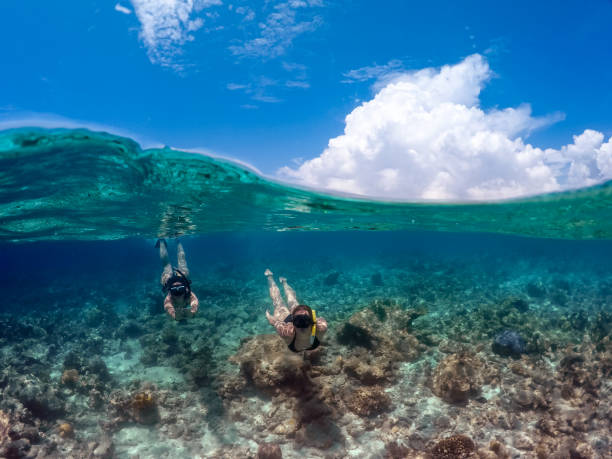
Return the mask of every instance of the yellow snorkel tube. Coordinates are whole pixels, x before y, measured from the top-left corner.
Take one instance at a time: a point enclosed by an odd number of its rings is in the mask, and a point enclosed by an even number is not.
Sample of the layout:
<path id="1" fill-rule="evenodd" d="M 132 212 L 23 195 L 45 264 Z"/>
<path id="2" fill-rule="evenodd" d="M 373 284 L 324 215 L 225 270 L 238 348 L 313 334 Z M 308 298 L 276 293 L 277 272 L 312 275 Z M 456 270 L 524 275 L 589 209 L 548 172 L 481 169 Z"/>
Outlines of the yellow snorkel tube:
<path id="1" fill-rule="evenodd" d="M 311 309 L 312 315 L 312 322 L 313 320 L 312 331 L 311 336 L 315 336 L 316 332 L 316 314 L 315 310 Z"/>

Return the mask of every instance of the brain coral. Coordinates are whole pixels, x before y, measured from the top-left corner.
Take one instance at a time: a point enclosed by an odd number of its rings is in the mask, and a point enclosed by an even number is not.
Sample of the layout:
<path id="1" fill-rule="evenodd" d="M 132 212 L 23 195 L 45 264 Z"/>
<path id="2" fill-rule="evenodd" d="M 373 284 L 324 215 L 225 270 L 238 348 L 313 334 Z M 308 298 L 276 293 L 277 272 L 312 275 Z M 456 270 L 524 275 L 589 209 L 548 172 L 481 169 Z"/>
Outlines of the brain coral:
<path id="1" fill-rule="evenodd" d="M 462 459 L 469 458 L 475 450 L 475 444 L 470 438 L 464 435 L 455 435 L 441 440 L 432 448 L 431 453 L 432 459 Z"/>
<path id="2" fill-rule="evenodd" d="M 368 387 L 362 387 L 350 392 L 346 403 L 349 409 L 356 414 L 362 417 L 368 417 L 380 414 L 390 409 L 391 405 L 391 399 L 384 391 L 382 387 L 378 386 L 370 386 Z"/>

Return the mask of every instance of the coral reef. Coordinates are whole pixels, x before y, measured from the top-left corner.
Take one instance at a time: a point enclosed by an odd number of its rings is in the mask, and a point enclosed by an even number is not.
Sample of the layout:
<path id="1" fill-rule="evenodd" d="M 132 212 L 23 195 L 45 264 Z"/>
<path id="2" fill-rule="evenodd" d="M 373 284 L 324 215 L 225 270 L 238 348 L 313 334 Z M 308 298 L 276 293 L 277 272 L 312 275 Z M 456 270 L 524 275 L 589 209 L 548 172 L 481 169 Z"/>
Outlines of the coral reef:
<path id="1" fill-rule="evenodd" d="M 457 435 L 440 440 L 436 443 L 431 450 L 431 459 L 466 459 L 472 456 L 475 449 L 475 445 L 471 438 L 464 435 Z"/>
<path id="2" fill-rule="evenodd" d="M 349 409 L 356 414 L 363 417 L 369 417 L 380 414 L 391 409 L 391 399 L 384 391 L 381 387 L 375 386 L 369 386 L 367 387 L 362 387 L 350 392 L 347 396 L 346 404 Z"/>
<path id="3" fill-rule="evenodd" d="M 375 300 L 370 306 L 355 313 L 340 327 L 336 337 L 338 344 L 343 345 L 347 348 L 343 358 L 343 367 L 344 371 L 364 384 L 382 384 L 392 382 L 396 377 L 397 365 L 401 362 L 414 360 L 425 348 L 411 332 L 413 321 L 425 312 L 412 309 L 404 309 L 390 301 Z"/>
<path id="4" fill-rule="evenodd" d="M 119 390 L 112 393 L 109 400 L 109 416 L 113 426 L 125 422 L 134 422 L 147 425 L 157 423 L 160 418 L 158 407 L 157 398 L 153 389 L 143 388 L 143 389 L 128 393 Z"/>
<path id="5" fill-rule="evenodd" d="M 484 382 L 484 365 L 476 356 L 465 353 L 451 354 L 445 358 L 439 363 L 434 372 L 432 382 L 432 390 L 439 397 L 450 403 L 455 403 L 464 402 L 469 398 L 479 394 L 481 387 Z"/>
<path id="6" fill-rule="evenodd" d="M 482 251 L 471 263 L 446 257 L 391 257 L 364 264 L 331 257 L 319 265 L 287 263 L 287 271 L 300 280 L 295 287 L 331 325 L 319 350 L 292 354 L 279 336 L 272 334 L 259 306 L 268 299 L 254 262 L 239 269 L 231 262 L 209 268 L 205 282 L 194 279 L 194 288 L 201 300 L 201 313 L 192 320 L 172 322 L 164 315 L 160 296 L 149 292 L 157 271 L 142 275 L 119 300 L 116 293 L 124 287 L 122 279 L 82 280 L 83 294 L 77 299 L 67 294 L 75 283 L 44 285 L 26 301 L 46 303 L 21 316 L 0 314 L 0 457 L 101 457 L 212 457 L 245 458 L 268 457 L 331 459 L 350 457 L 422 458 L 445 457 L 511 458 L 612 458 L 610 380 L 612 376 L 611 314 L 612 286 L 606 268 L 595 274 L 541 262 L 509 262 L 507 258 L 490 258 Z M 513 331 L 525 340 L 522 352 L 497 352 L 491 344 L 500 331 Z M 339 274 L 332 285 L 324 286 L 328 274 Z"/>

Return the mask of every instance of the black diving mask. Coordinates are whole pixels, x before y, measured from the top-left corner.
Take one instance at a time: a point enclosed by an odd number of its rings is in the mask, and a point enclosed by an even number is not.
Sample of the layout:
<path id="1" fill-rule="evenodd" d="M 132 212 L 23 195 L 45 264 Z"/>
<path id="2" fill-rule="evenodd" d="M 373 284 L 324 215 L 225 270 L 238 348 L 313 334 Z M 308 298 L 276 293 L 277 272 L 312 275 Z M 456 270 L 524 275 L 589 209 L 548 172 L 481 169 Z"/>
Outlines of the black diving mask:
<path id="1" fill-rule="evenodd" d="M 169 290 L 172 296 L 178 296 L 185 295 L 187 290 L 187 289 L 185 285 L 179 285 L 177 286 L 171 286 Z"/>
<path id="2" fill-rule="evenodd" d="M 313 325 L 313 323 L 312 319 L 309 315 L 305 315 L 301 314 L 299 315 L 293 316 L 292 321 L 293 325 L 297 328 L 307 328 Z"/>

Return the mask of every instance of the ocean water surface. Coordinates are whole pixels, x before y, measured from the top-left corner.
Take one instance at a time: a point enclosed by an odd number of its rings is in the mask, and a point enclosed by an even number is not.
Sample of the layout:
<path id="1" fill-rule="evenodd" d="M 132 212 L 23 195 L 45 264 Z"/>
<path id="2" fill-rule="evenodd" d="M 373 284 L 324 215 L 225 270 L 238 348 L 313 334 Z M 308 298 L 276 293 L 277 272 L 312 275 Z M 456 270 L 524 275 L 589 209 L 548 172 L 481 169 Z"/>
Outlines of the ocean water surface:
<path id="1" fill-rule="evenodd" d="M 384 202 L 328 195 L 275 183 L 236 163 L 169 149 L 142 149 L 130 139 L 82 130 L 23 129 L 0 132 L 0 251 L 2 298 L 0 305 L 0 457 L 239 458 L 253 457 L 316 458 L 508 458 L 612 458 L 612 342 L 612 182 L 581 190 L 498 203 L 457 204 Z M 329 323 L 320 348 L 293 354 L 264 317 L 273 308 L 264 271 L 269 267 L 277 283 L 284 276 L 301 300 Z M 201 305 L 195 317 L 174 321 L 164 311 L 157 237 L 165 237 L 173 264 L 178 240 L 184 246 L 192 284 Z"/>

